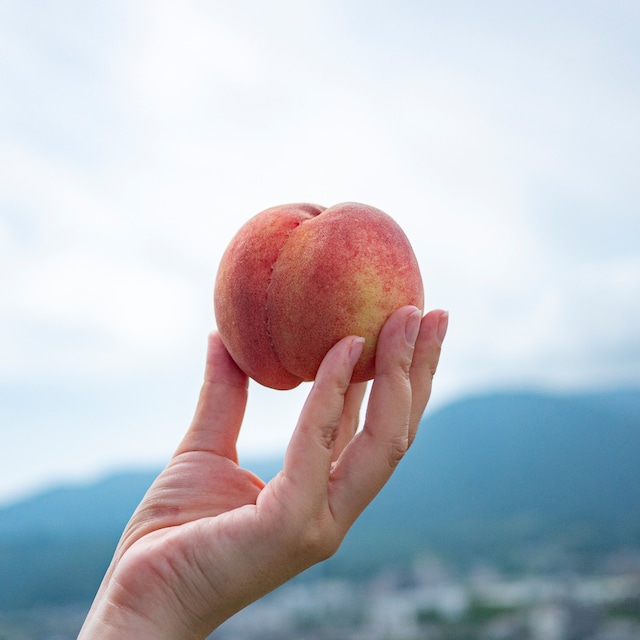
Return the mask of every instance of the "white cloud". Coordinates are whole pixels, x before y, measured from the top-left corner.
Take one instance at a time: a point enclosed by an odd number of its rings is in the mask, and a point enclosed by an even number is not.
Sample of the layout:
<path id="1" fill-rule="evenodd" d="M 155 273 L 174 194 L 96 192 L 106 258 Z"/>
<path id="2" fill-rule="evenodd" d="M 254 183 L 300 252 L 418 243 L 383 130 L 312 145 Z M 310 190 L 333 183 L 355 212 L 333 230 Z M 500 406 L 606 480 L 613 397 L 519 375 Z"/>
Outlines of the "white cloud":
<path id="1" fill-rule="evenodd" d="M 231 87 L 260 84 L 260 72 L 263 66 L 259 53 L 248 37 L 237 26 L 220 16 L 213 18 L 204 11 L 195 10 L 192 3 L 175 3 L 147 4 L 143 15 L 139 16 L 128 60 L 122 61 L 130 93 L 144 116 L 154 112 L 159 118 L 175 117 L 181 120 L 188 114 L 196 114 L 200 118 L 205 115 L 202 108 L 213 87 L 213 82 Z"/>
<path id="2" fill-rule="evenodd" d="M 280 1 L 263 5 L 241 0 L 233 3 L 164 2 L 112 3 L 92 9 L 80 1 L 49 5 L 36 15 L 27 5 L 10 2 L 0 23 L 0 86 L 0 272 L 4 286 L 0 304 L 0 382 L 26 392 L 54 376 L 66 386 L 71 405 L 78 382 L 113 390 L 123 375 L 133 381 L 149 415 L 131 418 L 133 408 L 123 400 L 108 420 L 123 425 L 110 434 L 105 421 L 93 433 L 99 455 L 82 439 L 83 469 L 138 455 L 119 441 L 130 428 L 140 456 L 169 451 L 176 438 L 173 426 L 197 392 L 204 340 L 213 323 L 211 296 L 216 266 L 227 242 L 247 217 L 278 203 L 308 199 L 328 206 L 344 200 L 360 200 L 387 210 L 407 232 L 423 269 L 428 305 L 450 308 L 451 326 L 438 377 L 438 397 L 450 397 L 473 388 L 507 384 L 592 385 L 637 380 L 638 356 L 638 187 L 636 171 L 640 138 L 637 41 L 628 37 L 626 26 L 638 17 L 632 6 L 591 4 L 578 14 L 552 2 L 513 10 L 494 4 L 431 5 L 400 1 L 390 9 L 361 2 Z M 281 395 L 254 387 L 241 446 L 255 450 L 286 442 L 305 391 Z M 89 405 L 81 419 L 61 413 L 47 417 L 64 435 L 92 417 Z M 145 393 L 175 399 L 181 410 L 162 419 Z M 26 413 L 22 422 L 37 432 L 38 418 Z"/>
<path id="3" fill-rule="evenodd" d="M 202 304 L 196 300 L 197 277 L 185 277 L 185 266 L 178 260 L 177 266 L 171 264 L 172 252 L 162 253 L 162 244 L 151 232 L 146 235 L 129 210 L 120 211 L 98 182 L 67 166 L 50 162 L 35 152 L 9 147 L 1 154 L 6 180 L 0 190 L 5 212 L 0 221 L 0 240 L 4 249 L 0 263 L 5 284 L 0 306 L 3 320 L 0 338 L 3 354 L 0 364 L 0 376 L 7 380 L 64 371 L 68 374 L 83 375 L 132 366 L 146 367 L 156 356 L 169 357 L 191 340 L 190 334 L 196 327 L 202 332 L 205 321 Z M 28 357 L 32 351 L 38 352 L 39 358 Z"/>

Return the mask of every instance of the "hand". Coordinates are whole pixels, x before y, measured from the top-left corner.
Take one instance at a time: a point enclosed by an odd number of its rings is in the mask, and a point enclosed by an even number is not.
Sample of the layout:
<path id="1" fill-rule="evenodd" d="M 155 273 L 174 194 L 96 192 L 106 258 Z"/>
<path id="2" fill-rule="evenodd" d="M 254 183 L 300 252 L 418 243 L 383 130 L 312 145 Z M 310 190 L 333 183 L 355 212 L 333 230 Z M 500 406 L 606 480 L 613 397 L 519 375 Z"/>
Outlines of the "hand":
<path id="1" fill-rule="evenodd" d="M 376 371 L 362 431 L 356 432 L 365 384 L 349 385 L 352 369 L 362 349 L 362 340 L 353 336 L 342 339 L 326 354 L 305 404 L 287 450 L 282 471 L 267 484 L 238 465 L 236 443 L 247 400 L 248 381 L 229 356 L 216 332 L 209 339 L 205 378 L 192 425 L 168 465 L 149 490 L 127 526 L 79 638 L 202 639 L 234 613 L 337 550 L 351 525 L 384 485 L 413 440 L 429 396 L 448 320 L 446 312 L 433 311 L 421 319 L 419 310 L 404 306 L 391 316 L 380 334 L 376 355 Z"/>

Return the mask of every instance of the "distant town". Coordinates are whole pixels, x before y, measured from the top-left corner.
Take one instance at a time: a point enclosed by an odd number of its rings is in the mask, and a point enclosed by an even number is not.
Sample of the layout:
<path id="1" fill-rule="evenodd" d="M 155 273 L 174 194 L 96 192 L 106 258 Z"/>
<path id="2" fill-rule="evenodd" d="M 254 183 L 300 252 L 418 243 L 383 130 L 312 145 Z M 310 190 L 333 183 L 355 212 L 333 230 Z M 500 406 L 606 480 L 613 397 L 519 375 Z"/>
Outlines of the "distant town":
<path id="1" fill-rule="evenodd" d="M 575 571 L 563 561 L 557 571 L 529 571 L 511 576 L 490 563 L 479 560 L 465 572 L 460 572 L 436 557 L 423 557 L 406 567 L 385 569 L 366 580 L 354 581 L 342 578 L 297 579 L 240 612 L 211 635 L 211 640 L 519 640 L 640 640 L 640 548 L 620 551 L 602 558 L 598 567 L 587 573 Z M 58 608 L 51 607 L 0 615 L 0 640 L 75 640 L 86 611 L 86 606 L 67 606 Z M 549 557 L 534 559 L 548 565 L 553 562 L 553 550 L 548 550 Z"/>

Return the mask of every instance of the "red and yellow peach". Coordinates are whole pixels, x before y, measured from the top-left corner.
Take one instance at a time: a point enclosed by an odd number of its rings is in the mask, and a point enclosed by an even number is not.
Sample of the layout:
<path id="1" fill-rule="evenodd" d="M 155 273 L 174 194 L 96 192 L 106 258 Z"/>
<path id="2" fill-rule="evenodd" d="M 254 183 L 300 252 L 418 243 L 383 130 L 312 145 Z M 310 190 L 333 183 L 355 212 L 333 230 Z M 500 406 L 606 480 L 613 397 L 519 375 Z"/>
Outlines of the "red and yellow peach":
<path id="1" fill-rule="evenodd" d="M 311 204 L 292 204 L 273 207 L 254 216 L 240 229 L 223 254 L 216 279 L 214 299 L 217 326 L 222 339 L 231 356 L 245 373 L 261 384 L 276 389 L 291 389 L 303 381 L 313 380 L 324 355 L 340 339 L 349 335 L 364 336 L 365 346 L 352 376 L 353 383 L 373 378 L 377 335 L 392 312 L 405 304 L 423 308 L 423 285 L 417 261 L 406 235 L 390 216 L 371 206 L 355 203 L 344 203 L 327 208 Z"/>

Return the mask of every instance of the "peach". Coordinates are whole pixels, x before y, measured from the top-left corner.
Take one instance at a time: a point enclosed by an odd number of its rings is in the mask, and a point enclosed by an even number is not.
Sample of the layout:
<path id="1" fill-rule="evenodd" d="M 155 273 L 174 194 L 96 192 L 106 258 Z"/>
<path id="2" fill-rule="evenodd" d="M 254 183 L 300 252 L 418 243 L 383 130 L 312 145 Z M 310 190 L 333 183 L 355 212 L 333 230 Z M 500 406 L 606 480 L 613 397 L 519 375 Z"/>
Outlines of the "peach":
<path id="1" fill-rule="evenodd" d="M 245 373 L 262 385 L 276 389 L 291 389 L 303 381 L 313 380 L 324 355 L 340 339 L 349 335 L 364 336 L 365 342 L 363 352 L 353 372 L 352 383 L 373 378 L 377 337 L 383 325 L 392 312 L 405 304 L 423 308 L 423 285 L 417 261 L 406 235 L 390 216 L 371 206 L 355 203 L 344 203 L 327 208 L 311 204 L 291 204 L 274 207 L 259 213 L 242 226 L 222 256 L 215 283 L 214 302 L 218 331 L 232 358 Z"/>

